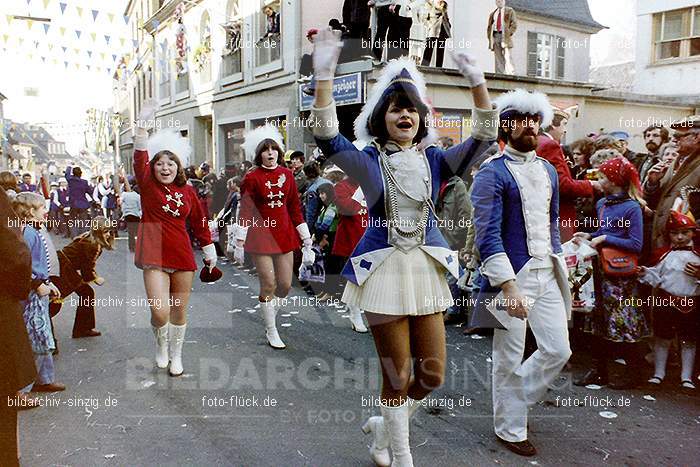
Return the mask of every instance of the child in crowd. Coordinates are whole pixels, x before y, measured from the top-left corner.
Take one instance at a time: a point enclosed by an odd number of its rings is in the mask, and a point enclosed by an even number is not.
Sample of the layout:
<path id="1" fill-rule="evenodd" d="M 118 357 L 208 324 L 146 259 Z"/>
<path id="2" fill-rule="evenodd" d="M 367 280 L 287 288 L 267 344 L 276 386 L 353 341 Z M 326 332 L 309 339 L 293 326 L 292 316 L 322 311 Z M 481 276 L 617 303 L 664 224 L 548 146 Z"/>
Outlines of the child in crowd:
<path id="1" fill-rule="evenodd" d="M 334 185 L 330 183 L 326 183 L 319 186 L 317 190 L 319 199 L 322 205 L 321 209 L 315 223 L 314 230 L 314 237 L 317 244 L 325 259 L 326 273 L 326 280 L 317 296 L 318 300 L 327 300 L 333 298 L 333 295 L 339 293 L 339 275 L 342 269 L 343 265 L 337 257 L 331 258 L 331 252 L 333 245 L 339 219 L 338 211 L 335 201 L 336 196 L 335 192 Z"/>
<path id="2" fill-rule="evenodd" d="M 695 357 L 698 322 L 697 304 L 700 297 L 700 283 L 684 271 L 688 263 L 700 263 L 700 255 L 693 242 L 697 226 L 693 219 L 676 211 L 671 211 L 666 226 L 666 235 L 671 244 L 653 253 L 648 267 L 640 267 L 640 281 L 654 287 L 655 291 L 653 303 L 655 344 L 654 348 L 655 358 L 655 373 L 647 382 L 658 385 L 662 383 L 666 374 L 666 366 L 671 340 L 678 336 L 681 343 L 681 388 L 697 389 L 692 380 L 692 374 Z"/>
<path id="3" fill-rule="evenodd" d="M 613 276 L 604 273 L 600 261 L 594 275 L 596 295 L 593 324 L 593 333 L 602 340 L 594 347 L 594 368 L 574 384 L 584 386 L 590 384 L 608 385 L 614 389 L 627 389 L 635 387 L 641 382 L 639 377 L 642 360 L 641 354 L 637 348 L 637 343 L 650 334 L 648 324 L 641 307 L 635 305 L 639 294 L 637 277 L 633 275 L 627 277 Z M 583 240 L 591 240 L 590 246 L 595 248 L 612 247 L 633 255 L 641 253 L 643 242 L 643 224 L 642 209 L 645 204 L 642 198 L 638 172 L 632 163 L 621 156 L 603 162 L 599 167 L 599 177 L 605 197 L 598 201 L 596 206 L 599 228 L 591 234 L 582 232 L 575 233 L 573 241 L 578 244 Z M 621 353 L 625 356 L 626 370 L 624 378 L 609 383 L 607 361 L 613 353 Z M 616 348 L 610 348 L 609 342 L 614 343 Z"/>
<path id="4" fill-rule="evenodd" d="M 104 283 L 104 278 L 97 275 L 95 270 L 96 262 L 104 249 L 112 250 L 114 245 L 113 224 L 106 217 L 98 216 L 90 221 L 90 230 L 76 237 L 73 241 L 58 252 L 58 258 L 60 265 L 60 275 L 50 277 L 52 281 L 57 287 L 61 295 L 50 302 L 50 311 L 52 317 L 59 313 L 64 300 L 74 292 L 78 295 L 78 304 L 72 332 L 72 338 L 95 337 L 101 335 L 100 331 L 95 329 L 95 311 L 94 302 L 95 294 L 90 282 L 100 286 Z"/>
<path id="5" fill-rule="evenodd" d="M 140 191 L 136 181 L 135 177 L 125 177 L 124 187 L 125 191 L 121 194 L 121 205 L 122 219 L 126 222 L 128 235 L 128 247 L 130 252 L 135 252 L 137 233 L 142 214 Z"/>
<path id="6" fill-rule="evenodd" d="M 38 377 L 36 382 L 24 388 L 21 392 L 26 394 L 30 391 L 41 392 L 53 392 L 65 390 L 65 385 L 55 382 L 55 371 L 52 353 L 56 348 L 49 315 L 49 297 L 58 295 L 59 291 L 50 280 L 50 275 L 57 265 L 52 265 L 51 257 L 55 255 L 55 251 L 46 239 L 47 234 L 42 234 L 42 228 L 47 212 L 46 204 L 43 196 L 32 192 L 24 192 L 18 194 L 13 200 L 13 207 L 22 224 L 23 236 L 32 256 L 32 287 L 28 299 L 24 304 L 24 310 L 23 314 L 36 364 Z"/>

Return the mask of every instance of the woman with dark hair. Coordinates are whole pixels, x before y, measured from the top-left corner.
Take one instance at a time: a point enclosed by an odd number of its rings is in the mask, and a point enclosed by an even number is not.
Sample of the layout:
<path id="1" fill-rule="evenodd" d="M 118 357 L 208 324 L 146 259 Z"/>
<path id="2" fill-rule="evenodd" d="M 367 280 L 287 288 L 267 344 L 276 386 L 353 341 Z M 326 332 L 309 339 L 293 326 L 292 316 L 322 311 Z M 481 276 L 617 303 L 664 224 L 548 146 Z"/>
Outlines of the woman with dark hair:
<path id="1" fill-rule="evenodd" d="M 574 165 L 572 170 L 574 179 L 581 180 L 587 179 L 587 171 L 591 169 L 590 158 L 594 152 L 595 142 L 590 138 L 586 137 L 573 142 L 569 147 Z"/>
<path id="2" fill-rule="evenodd" d="M 244 150 L 247 157 L 253 156 L 255 167 L 248 172 L 242 182 L 239 218 L 234 228 L 235 247 L 234 258 L 240 264 L 244 264 L 244 252 L 251 255 L 257 271 L 260 284 L 259 300 L 264 320 L 267 340 L 270 346 L 276 349 L 282 349 L 286 347 L 279 335 L 276 325 L 276 309 L 286 297 L 291 287 L 293 268 L 293 251 L 300 247 L 300 239 L 304 246 L 302 250 L 306 263 L 313 263 L 313 253 L 311 249 L 311 236 L 302 215 L 301 207 L 293 173 L 284 166 L 284 150 L 282 137 L 277 128 L 269 124 L 245 134 Z"/>
<path id="3" fill-rule="evenodd" d="M 156 363 L 159 368 L 166 368 L 170 364 L 169 372 L 170 376 L 179 376 L 183 373 L 182 350 L 186 329 L 187 309 L 194 273 L 197 268 L 187 229 L 187 223 L 202 247 L 205 263 L 211 271 L 217 263 L 217 257 L 215 247 L 212 242 L 205 212 L 202 208 L 195 189 L 187 183 L 183 169 L 183 162 L 189 159 L 191 148 L 186 140 L 174 131 L 163 130 L 148 138 L 147 126 L 152 126 L 157 103 L 148 100 L 144 105 L 136 123 L 135 138 L 134 169 L 141 194 L 142 216 L 137 235 L 135 265 L 143 271 L 145 288 L 151 307 L 151 324 L 157 343 Z"/>
<path id="4" fill-rule="evenodd" d="M 340 258 L 331 254 L 333 247 L 339 220 L 338 209 L 336 205 L 336 194 L 334 186 L 331 182 L 320 185 L 317 189 L 318 197 L 321 207 L 314 226 L 314 241 L 318 246 L 324 258 L 325 274 L 326 272 L 325 281 L 320 288 L 321 292 L 317 297 L 320 300 L 327 300 L 335 298 L 336 293 L 339 298 L 340 284 L 337 275 L 341 272 L 343 264 Z"/>
<path id="5" fill-rule="evenodd" d="M 8 197 L 13 198 L 17 194 L 18 190 L 18 181 L 16 176 L 12 172 L 4 171 L 0 173 L 0 189 L 8 195 Z"/>
<path id="6" fill-rule="evenodd" d="M 331 31 L 320 31 L 315 41 L 314 64 L 317 85 L 312 117 L 321 124 L 314 127 L 314 136 L 323 154 L 359 183 L 365 196 L 369 212 L 368 227 L 342 272 L 348 281 L 342 301 L 365 310 L 382 368 L 383 380 L 380 402 L 381 417 L 370 417 L 363 427 L 363 432 L 375 434 L 369 454 L 377 465 L 406 467 L 413 465 L 409 444 L 409 418 L 427 395 L 442 384 L 444 377 L 446 349 L 442 312 L 454 303 L 447 283 L 446 272 L 459 277 L 459 261 L 439 231 L 434 207 L 442 182 L 467 170 L 472 160 L 488 148 L 496 137 L 496 114 L 493 110 L 483 73 L 465 52 L 457 52 L 453 56 L 471 91 L 474 104 L 472 137 L 446 151 L 435 148 L 436 132 L 427 123 L 430 113 L 425 82 L 412 60 L 401 59 L 390 62 L 384 69 L 354 126 L 356 138 L 368 144 L 360 151 L 339 132 L 332 87 L 340 44 L 340 37 Z M 389 443 L 392 449 L 393 463 L 388 452 Z"/>

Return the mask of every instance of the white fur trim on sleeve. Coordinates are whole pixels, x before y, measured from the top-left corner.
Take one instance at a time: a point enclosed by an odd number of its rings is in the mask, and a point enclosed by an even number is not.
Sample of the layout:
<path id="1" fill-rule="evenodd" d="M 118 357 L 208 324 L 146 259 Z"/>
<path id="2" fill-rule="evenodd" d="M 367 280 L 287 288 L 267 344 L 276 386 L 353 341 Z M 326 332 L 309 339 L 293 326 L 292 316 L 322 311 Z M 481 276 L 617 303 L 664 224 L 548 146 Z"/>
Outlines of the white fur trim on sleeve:
<path id="1" fill-rule="evenodd" d="M 305 222 L 296 226 L 296 229 L 302 241 L 306 239 L 311 238 L 311 235 L 307 224 Z"/>
<path id="2" fill-rule="evenodd" d="M 506 253 L 498 253 L 493 255 L 483 262 L 480 270 L 482 275 L 486 276 L 493 287 L 498 287 L 510 280 L 516 279 L 516 276 Z"/>
<path id="3" fill-rule="evenodd" d="M 313 133 L 316 138 L 327 140 L 334 138 L 339 132 L 339 127 L 335 101 L 333 101 L 328 105 L 322 108 L 312 107 L 312 125 Z"/>
<path id="4" fill-rule="evenodd" d="M 488 110 L 484 109 L 474 108 L 472 115 L 472 138 L 482 141 L 497 140 L 499 121 L 497 109 Z"/>

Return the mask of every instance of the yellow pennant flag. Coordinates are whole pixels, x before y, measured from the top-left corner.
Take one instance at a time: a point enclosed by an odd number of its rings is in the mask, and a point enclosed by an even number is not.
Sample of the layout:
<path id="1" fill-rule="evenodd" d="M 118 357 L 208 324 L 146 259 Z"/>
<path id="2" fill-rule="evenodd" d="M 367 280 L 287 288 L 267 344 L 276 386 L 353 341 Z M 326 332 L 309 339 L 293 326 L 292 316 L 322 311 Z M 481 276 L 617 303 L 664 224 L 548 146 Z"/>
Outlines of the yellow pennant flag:
<path id="1" fill-rule="evenodd" d="M 125 42 L 125 38 L 120 38 L 120 43 L 122 47 L 124 46 Z"/>
<path id="2" fill-rule="evenodd" d="M 30 60 L 33 59 L 33 53 L 29 53 L 28 56 L 28 57 Z"/>
<path id="3" fill-rule="evenodd" d="M 7 44 L 9 37 L 8 33 L 3 35 L 4 43 Z"/>
<path id="4" fill-rule="evenodd" d="M 28 31 L 29 29 L 30 31 L 32 27 L 34 22 L 33 20 L 27 20 Z"/>
<path id="5" fill-rule="evenodd" d="M 96 33 L 92 32 L 94 33 L 91 33 L 91 37 L 94 43 L 96 40 Z"/>
<path id="6" fill-rule="evenodd" d="M 78 69 L 79 71 L 80 67 L 80 64 L 76 63 L 75 66 L 76 64 L 76 69 Z"/>
<path id="7" fill-rule="evenodd" d="M 80 17 L 82 17 L 83 8 L 76 6 L 76 9 L 78 13 L 79 18 Z"/>
<path id="8" fill-rule="evenodd" d="M 75 54 L 78 55 L 79 55 L 80 51 L 80 49 L 79 48 L 75 48 L 73 49 Z"/>
<path id="9" fill-rule="evenodd" d="M 13 15 L 6 15 L 6 18 L 8 25 L 11 24 L 12 18 L 13 20 Z"/>
<path id="10" fill-rule="evenodd" d="M 66 31 L 66 28 L 65 27 L 61 27 L 59 28 L 61 36 L 64 36 Z"/>
<path id="11" fill-rule="evenodd" d="M 57 59 L 54 58 L 53 60 L 52 58 L 52 62 L 55 66 L 58 62 L 57 63 Z"/>
<path id="12" fill-rule="evenodd" d="M 50 52 L 53 48 L 53 44 L 48 44 L 48 48 Z"/>
<path id="13" fill-rule="evenodd" d="M 48 4 L 50 3 L 50 0 L 44 0 L 44 9 L 48 8 Z"/>
<path id="14" fill-rule="evenodd" d="M 115 15 L 112 13 L 108 13 L 108 18 L 110 23 L 112 23 L 114 19 Z"/>
<path id="15" fill-rule="evenodd" d="M 100 53 L 100 56 L 103 61 L 105 58 L 105 53 Z"/>

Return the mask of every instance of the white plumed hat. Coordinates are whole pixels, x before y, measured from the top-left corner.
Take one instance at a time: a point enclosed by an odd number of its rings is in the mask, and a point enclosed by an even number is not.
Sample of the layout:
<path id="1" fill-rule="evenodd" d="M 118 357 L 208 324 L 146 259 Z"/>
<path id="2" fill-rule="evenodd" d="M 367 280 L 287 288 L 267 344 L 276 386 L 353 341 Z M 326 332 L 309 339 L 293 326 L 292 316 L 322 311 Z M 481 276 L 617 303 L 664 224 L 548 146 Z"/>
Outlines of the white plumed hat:
<path id="1" fill-rule="evenodd" d="M 244 143 L 241 145 L 245 152 L 246 157 L 251 159 L 255 157 L 255 151 L 258 145 L 263 141 L 267 139 L 270 139 L 276 142 L 279 146 L 283 154 L 285 149 L 282 135 L 276 126 L 275 126 L 268 123 L 262 126 L 248 132 L 244 136 Z"/>
<path id="2" fill-rule="evenodd" d="M 539 115 L 541 119 L 540 126 L 545 127 L 551 125 L 554 113 L 551 105 L 546 95 L 538 92 L 531 93 L 523 89 L 517 89 L 501 95 L 494 100 L 497 107 L 500 119 L 508 119 L 511 113 L 535 115 Z"/>
<path id="3" fill-rule="evenodd" d="M 377 135 L 372 135 L 369 128 L 370 120 L 375 109 L 386 98 L 385 91 L 396 83 L 415 87 L 418 97 L 431 110 L 431 106 L 427 97 L 426 84 L 422 74 L 418 71 L 414 62 L 410 58 L 403 57 L 390 61 L 384 68 L 381 75 L 374 86 L 361 112 L 354 122 L 354 132 L 357 140 L 370 141 Z M 437 131 L 426 120 L 427 134 L 420 143 L 424 147 L 437 140 Z"/>
<path id="4" fill-rule="evenodd" d="M 155 133 L 147 139 L 147 150 L 152 160 L 155 155 L 164 150 L 168 150 L 178 156 L 182 164 L 183 168 L 189 166 L 192 150 L 188 139 L 182 136 L 176 128 L 165 128 Z"/>

